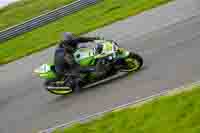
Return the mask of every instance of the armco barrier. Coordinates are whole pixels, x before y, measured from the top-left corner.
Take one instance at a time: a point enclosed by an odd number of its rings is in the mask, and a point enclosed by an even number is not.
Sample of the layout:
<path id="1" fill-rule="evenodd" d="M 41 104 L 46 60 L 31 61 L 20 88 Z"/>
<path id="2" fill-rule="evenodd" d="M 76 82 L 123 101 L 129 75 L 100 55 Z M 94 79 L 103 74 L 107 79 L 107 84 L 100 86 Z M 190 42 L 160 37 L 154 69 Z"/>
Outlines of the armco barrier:
<path id="1" fill-rule="evenodd" d="M 39 16 L 24 22 L 24 23 L 19 24 L 11 27 L 2 31 L 0 31 L 0 43 L 7 40 L 34 29 L 47 24 L 58 19 L 71 14 L 82 9 L 95 4 L 101 0 L 78 0 L 76 1 L 71 3 L 67 5 L 49 12 L 41 15 Z"/>

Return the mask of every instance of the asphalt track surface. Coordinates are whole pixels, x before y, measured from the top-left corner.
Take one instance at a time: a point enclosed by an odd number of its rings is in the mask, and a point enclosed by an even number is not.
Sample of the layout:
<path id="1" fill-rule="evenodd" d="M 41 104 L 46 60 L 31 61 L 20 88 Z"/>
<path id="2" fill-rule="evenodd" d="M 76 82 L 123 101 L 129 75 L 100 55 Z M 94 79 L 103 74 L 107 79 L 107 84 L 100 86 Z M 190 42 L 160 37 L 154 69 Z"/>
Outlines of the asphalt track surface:
<path id="1" fill-rule="evenodd" d="M 109 26 L 99 29 L 92 33 L 88 33 L 91 35 L 102 34 L 107 38 L 112 38 L 116 40 L 125 47 L 136 51 L 144 57 L 144 67 L 140 72 L 115 80 L 107 84 L 101 85 L 84 91 L 80 94 L 74 94 L 64 97 L 57 96 L 47 93 L 42 86 L 42 80 L 36 77 L 32 72 L 33 69 L 43 63 L 51 60 L 55 48 L 50 48 L 44 51 L 32 55 L 12 63 L 0 67 L 0 133 L 21 133 L 34 132 L 57 125 L 110 108 L 135 100 L 155 94 L 161 91 L 173 88 L 185 84 L 191 83 L 200 79 L 200 63 L 199 59 L 200 55 L 200 0 L 178 0 L 171 3 L 134 17 L 121 21 Z"/>

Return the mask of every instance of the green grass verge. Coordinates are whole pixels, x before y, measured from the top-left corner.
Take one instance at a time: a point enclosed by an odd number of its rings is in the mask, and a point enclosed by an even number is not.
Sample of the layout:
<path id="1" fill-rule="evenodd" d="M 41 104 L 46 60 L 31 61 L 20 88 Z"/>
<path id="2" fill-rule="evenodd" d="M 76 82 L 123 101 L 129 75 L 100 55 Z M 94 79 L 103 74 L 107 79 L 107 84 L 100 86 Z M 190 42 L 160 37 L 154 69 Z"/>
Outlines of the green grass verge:
<path id="1" fill-rule="evenodd" d="M 7 28 L 16 24 L 18 24 L 33 17 L 40 15 L 47 12 L 59 7 L 67 4 L 75 0 L 20 0 L 5 7 L 0 9 L 0 30 Z"/>
<path id="2" fill-rule="evenodd" d="M 82 34 L 97 28 L 111 23 L 117 20 L 125 18 L 132 15 L 135 15 L 146 10 L 171 1 L 172 0 L 126 0 L 126 2 L 123 0 L 104 0 L 96 5 L 89 7 L 88 8 L 73 14 L 65 17 L 57 21 L 22 35 L 12 39 L 5 42 L 0 45 L 0 64 L 4 64 L 19 58 L 30 54 L 37 51 L 48 47 L 54 45 L 56 41 L 60 39 L 61 32 L 68 31 L 73 32 L 76 34 Z"/>
<path id="3" fill-rule="evenodd" d="M 200 99 L 199 101 L 200 95 L 200 86 L 196 86 L 191 90 L 187 91 L 171 96 L 166 96 L 160 97 L 149 102 L 147 102 L 138 106 L 133 107 L 125 109 L 115 112 L 111 112 L 102 117 L 83 124 L 76 124 L 66 129 L 60 130 L 55 131 L 55 133 L 199 133 L 200 131 Z"/>

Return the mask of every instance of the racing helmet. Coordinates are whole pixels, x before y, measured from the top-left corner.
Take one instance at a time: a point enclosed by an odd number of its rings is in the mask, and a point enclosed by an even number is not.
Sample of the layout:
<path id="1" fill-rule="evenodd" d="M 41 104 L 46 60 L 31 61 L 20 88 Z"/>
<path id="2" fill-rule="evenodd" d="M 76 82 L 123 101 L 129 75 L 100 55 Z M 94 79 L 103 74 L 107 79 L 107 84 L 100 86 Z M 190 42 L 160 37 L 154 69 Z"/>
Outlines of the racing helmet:
<path id="1" fill-rule="evenodd" d="M 69 32 L 65 32 L 64 31 L 63 36 L 64 41 L 70 41 L 75 39 L 75 35 L 73 33 Z"/>

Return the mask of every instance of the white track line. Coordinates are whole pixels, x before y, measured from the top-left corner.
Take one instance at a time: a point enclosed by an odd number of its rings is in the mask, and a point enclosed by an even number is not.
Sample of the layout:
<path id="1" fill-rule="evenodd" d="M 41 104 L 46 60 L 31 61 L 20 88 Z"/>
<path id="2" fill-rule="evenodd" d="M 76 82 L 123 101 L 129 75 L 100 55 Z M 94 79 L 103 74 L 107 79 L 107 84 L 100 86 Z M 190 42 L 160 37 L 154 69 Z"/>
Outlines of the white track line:
<path id="1" fill-rule="evenodd" d="M 68 127 L 73 124 L 88 120 L 94 118 L 92 117 L 97 117 L 102 115 L 108 112 L 110 112 L 118 109 L 122 109 L 128 107 L 128 106 L 136 104 L 142 102 L 158 97 L 169 93 L 171 91 L 179 89 L 179 90 L 187 87 L 188 86 L 192 86 L 200 84 L 200 81 L 197 81 L 189 85 L 184 85 L 180 87 L 172 89 L 165 90 L 153 95 L 146 97 L 140 99 L 135 101 L 135 100 L 119 106 L 105 110 L 101 112 L 98 112 L 94 114 L 90 115 L 74 120 L 67 123 L 62 124 L 51 128 L 49 128 L 45 130 L 40 131 L 37 133 L 52 133 L 54 131 L 59 128 Z"/>

